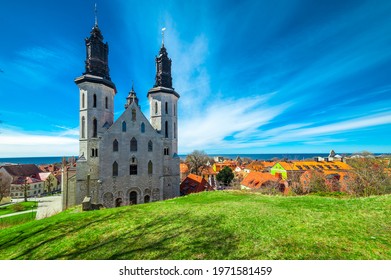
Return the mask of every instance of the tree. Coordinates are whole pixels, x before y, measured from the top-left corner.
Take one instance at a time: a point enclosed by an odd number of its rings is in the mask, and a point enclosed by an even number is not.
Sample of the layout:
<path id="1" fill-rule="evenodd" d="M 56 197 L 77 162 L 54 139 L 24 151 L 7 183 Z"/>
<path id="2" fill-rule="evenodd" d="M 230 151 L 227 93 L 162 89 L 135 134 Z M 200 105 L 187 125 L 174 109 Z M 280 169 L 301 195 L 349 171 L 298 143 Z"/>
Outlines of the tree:
<path id="1" fill-rule="evenodd" d="M 391 193 L 391 177 L 389 173 L 386 168 L 388 168 L 389 160 L 383 159 L 377 159 L 372 155 L 368 153 L 363 153 L 360 158 L 356 158 L 352 159 L 348 162 L 353 169 L 351 179 L 348 183 L 348 191 L 352 192 L 358 196 L 364 196 L 377 195 L 382 194 Z"/>
<path id="2" fill-rule="evenodd" d="M 223 182 L 226 186 L 230 184 L 234 177 L 234 175 L 230 167 L 225 166 L 217 175 L 216 178 L 218 181 Z"/>
<path id="3" fill-rule="evenodd" d="M 27 202 L 28 193 L 27 192 L 30 188 L 30 184 L 28 182 L 28 178 L 27 176 L 24 180 L 24 183 L 20 185 L 19 189 L 21 190 L 19 191 L 23 191 L 24 197 L 24 201 Z"/>
<path id="4" fill-rule="evenodd" d="M 196 150 L 189 154 L 188 154 L 185 161 L 188 164 L 190 173 L 196 174 L 197 175 L 201 175 L 203 169 L 206 168 L 206 165 L 209 159 L 208 155 L 203 151 L 197 150 Z"/>
<path id="5" fill-rule="evenodd" d="M 54 187 L 54 183 L 55 179 L 54 176 L 50 175 L 47 178 L 45 183 L 48 189 L 48 193 L 51 193 L 52 189 L 53 185 Z"/>
<path id="6" fill-rule="evenodd" d="M 0 173 L 0 202 L 1 202 L 3 198 L 9 196 L 10 194 L 10 185 L 11 181 L 3 176 L 1 175 L 4 175 Z"/>

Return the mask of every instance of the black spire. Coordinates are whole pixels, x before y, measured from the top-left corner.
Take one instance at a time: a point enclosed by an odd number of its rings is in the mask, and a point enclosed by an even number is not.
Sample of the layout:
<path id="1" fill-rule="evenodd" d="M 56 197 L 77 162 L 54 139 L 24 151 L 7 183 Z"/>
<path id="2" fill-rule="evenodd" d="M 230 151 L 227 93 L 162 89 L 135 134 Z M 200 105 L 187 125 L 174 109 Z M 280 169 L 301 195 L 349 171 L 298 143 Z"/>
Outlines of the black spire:
<path id="1" fill-rule="evenodd" d="M 154 87 L 161 87 L 172 88 L 171 66 L 171 60 L 168 56 L 168 54 L 165 47 L 163 42 L 159 54 L 155 59 L 156 63 L 156 74 L 155 83 Z"/>
<path id="2" fill-rule="evenodd" d="M 108 44 L 103 42 L 103 37 L 97 23 L 97 18 L 95 24 L 90 33 L 90 37 L 85 39 L 86 45 L 86 52 L 85 71 L 82 75 L 89 74 L 101 77 L 105 79 L 110 80 L 108 62 Z"/>

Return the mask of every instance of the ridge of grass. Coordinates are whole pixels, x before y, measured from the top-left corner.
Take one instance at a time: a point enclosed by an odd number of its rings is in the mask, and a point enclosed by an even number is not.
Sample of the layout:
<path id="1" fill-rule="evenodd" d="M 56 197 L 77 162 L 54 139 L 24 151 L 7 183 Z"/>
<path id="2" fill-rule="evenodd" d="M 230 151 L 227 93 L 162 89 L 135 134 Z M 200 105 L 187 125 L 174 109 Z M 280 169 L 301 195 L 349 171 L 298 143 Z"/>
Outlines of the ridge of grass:
<path id="1" fill-rule="evenodd" d="M 79 208 L 73 208 L 48 218 L 1 230 L 0 235 L 0 259 L 6 259 L 235 259 L 363 259 L 391 259 L 391 195 L 362 198 L 335 198 L 315 196 L 299 196 L 293 197 L 269 196 L 251 193 L 218 191 L 200 193 L 159 202 L 82 213 Z"/>

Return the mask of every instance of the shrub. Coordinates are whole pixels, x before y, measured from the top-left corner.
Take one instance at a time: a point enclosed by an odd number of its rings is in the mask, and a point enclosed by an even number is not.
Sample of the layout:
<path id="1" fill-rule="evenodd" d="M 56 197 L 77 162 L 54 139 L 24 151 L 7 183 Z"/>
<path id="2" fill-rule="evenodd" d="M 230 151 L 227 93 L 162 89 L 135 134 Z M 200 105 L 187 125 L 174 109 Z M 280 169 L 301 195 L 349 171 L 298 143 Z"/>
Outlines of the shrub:
<path id="1" fill-rule="evenodd" d="M 25 208 L 22 204 L 18 203 L 13 205 L 12 206 L 12 210 L 16 212 L 24 211 L 25 209 Z"/>

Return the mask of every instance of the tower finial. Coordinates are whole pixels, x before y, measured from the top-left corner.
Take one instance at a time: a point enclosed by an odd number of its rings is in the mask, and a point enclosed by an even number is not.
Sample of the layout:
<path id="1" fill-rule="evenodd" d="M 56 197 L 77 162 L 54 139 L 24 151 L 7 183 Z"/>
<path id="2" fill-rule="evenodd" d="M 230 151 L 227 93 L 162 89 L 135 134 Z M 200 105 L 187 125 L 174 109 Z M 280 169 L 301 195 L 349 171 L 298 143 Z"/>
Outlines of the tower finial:
<path id="1" fill-rule="evenodd" d="M 134 91 L 134 81 L 132 79 L 132 91 Z"/>
<path id="2" fill-rule="evenodd" d="M 97 5 L 95 2 L 95 7 L 94 11 L 95 15 L 95 26 L 98 26 L 98 20 L 97 9 Z"/>
<path id="3" fill-rule="evenodd" d="M 162 46 L 164 46 L 164 32 L 166 29 L 164 26 L 162 29 Z"/>

